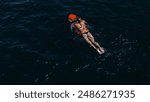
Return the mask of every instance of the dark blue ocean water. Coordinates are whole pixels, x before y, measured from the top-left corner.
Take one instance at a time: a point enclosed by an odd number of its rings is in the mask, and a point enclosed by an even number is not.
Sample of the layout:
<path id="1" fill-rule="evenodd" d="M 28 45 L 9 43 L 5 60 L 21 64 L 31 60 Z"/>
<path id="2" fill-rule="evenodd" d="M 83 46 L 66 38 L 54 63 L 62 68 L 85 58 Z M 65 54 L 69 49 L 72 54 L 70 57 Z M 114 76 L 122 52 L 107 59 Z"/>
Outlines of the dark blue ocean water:
<path id="1" fill-rule="evenodd" d="M 3 84 L 150 84 L 150 44 L 149 40 L 150 28 L 150 0 L 0 0 L 0 83 Z M 96 51 L 89 47 L 87 43 L 80 37 L 73 34 L 70 30 L 69 22 L 67 20 L 67 13 L 75 13 L 77 14 L 87 21 L 90 26 L 91 31 L 96 40 L 107 50 L 106 54 L 99 56 Z"/>

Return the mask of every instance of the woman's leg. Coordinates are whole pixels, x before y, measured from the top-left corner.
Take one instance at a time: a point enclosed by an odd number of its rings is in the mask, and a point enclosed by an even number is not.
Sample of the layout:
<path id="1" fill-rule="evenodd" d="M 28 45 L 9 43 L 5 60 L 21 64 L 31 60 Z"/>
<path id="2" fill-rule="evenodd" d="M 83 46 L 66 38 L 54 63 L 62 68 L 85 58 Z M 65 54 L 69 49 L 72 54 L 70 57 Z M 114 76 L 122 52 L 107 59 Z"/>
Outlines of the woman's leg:
<path id="1" fill-rule="evenodd" d="M 87 34 L 82 34 L 83 38 L 85 39 L 88 44 L 90 44 L 90 47 L 91 45 L 94 49 L 98 50 L 97 49 L 94 44 L 90 41 Z"/>
<path id="2" fill-rule="evenodd" d="M 95 45 L 97 46 L 99 50 L 103 53 L 105 52 L 103 48 L 100 46 L 98 42 L 96 42 L 92 34 L 89 32 L 88 35 L 89 40 Z"/>
<path id="3" fill-rule="evenodd" d="M 89 32 L 88 35 L 89 40 L 95 45 L 99 48 L 100 48 L 100 46 L 98 42 L 96 42 L 92 34 Z"/>

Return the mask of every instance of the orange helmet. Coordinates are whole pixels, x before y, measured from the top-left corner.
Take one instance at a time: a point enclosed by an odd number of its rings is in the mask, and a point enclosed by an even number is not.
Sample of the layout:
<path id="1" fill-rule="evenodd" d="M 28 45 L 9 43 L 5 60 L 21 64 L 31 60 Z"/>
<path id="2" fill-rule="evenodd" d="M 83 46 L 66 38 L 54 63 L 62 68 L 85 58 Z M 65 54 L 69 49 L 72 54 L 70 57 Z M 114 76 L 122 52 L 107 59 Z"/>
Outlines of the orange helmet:
<path id="1" fill-rule="evenodd" d="M 77 20 L 78 16 L 74 14 L 69 14 L 68 16 L 68 20 L 72 20 L 73 21 Z"/>

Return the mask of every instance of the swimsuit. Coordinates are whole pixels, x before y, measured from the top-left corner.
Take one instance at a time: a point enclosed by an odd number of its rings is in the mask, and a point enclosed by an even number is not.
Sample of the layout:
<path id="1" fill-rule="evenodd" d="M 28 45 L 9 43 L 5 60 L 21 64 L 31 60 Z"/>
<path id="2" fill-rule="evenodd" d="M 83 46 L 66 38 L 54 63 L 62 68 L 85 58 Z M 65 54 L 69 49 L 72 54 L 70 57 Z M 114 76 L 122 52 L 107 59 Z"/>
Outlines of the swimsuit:
<path id="1" fill-rule="evenodd" d="M 90 31 L 83 33 L 81 34 L 88 34 L 89 32 Z"/>
<path id="2" fill-rule="evenodd" d="M 70 27 L 72 31 L 74 28 L 75 33 L 78 35 L 88 34 L 89 32 L 89 31 L 82 33 L 81 32 L 75 25 L 77 22 L 73 22 Z"/>

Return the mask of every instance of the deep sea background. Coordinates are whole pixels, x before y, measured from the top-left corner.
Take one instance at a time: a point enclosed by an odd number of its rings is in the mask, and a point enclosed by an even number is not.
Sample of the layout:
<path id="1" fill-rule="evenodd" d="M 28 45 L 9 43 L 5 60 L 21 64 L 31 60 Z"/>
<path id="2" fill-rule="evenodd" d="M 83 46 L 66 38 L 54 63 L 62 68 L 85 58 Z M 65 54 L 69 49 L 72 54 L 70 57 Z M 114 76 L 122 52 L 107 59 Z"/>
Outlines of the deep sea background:
<path id="1" fill-rule="evenodd" d="M 144 84 L 150 84 L 150 10 L 150 0 L 0 0 L 0 84 L 97 84 L 101 85 L 106 84 Z M 67 15 L 70 13 L 76 13 L 88 22 L 92 33 L 95 38 L 107 51 L 104 55 L 100 55 L 94 50 L 88 46 L 88 45 L 81 37 L 77 36 L 70 31 L 70 24 L 67 20 Z"/>

